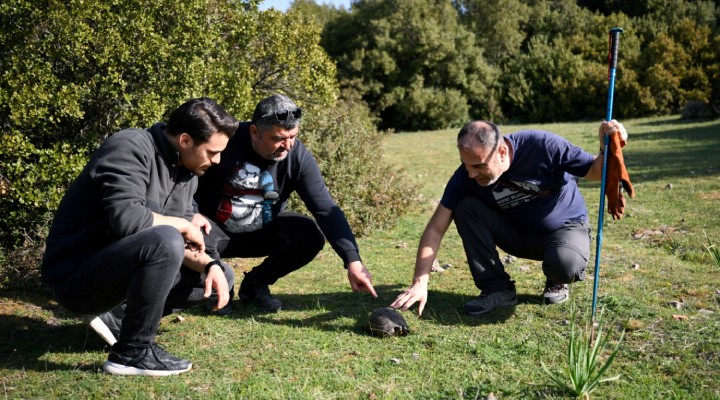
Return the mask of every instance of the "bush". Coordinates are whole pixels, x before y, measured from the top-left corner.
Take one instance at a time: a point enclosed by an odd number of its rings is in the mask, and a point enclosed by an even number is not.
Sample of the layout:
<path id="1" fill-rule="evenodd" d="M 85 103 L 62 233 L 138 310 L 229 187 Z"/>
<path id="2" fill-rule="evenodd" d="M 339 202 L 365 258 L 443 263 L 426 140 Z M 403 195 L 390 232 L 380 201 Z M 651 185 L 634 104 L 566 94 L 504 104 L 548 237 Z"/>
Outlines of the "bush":
<path id="1" fill-rule="evenodd" d="M 342 100 L 330 108 L 310 110 L 301 128 L 300 138 L 315 156 L 331 193 L 346 215 L 356 235 L 363 235 L 372 231 L 389 227 L 403 214 L 414 205 L 414 201 L 417 197 L 415 188 L 411 186 L 402 171 L 394 171 L 382 160 L 381 135 L 375 128 L 367 107 L 361 102 Z M 301 206 L 295 198 L 290 206 L 296 209 Z"/>
<path id="2" fill-rule="evenodd" d="M 87 161 L 86 152 L 82 146 L 73 147 L 68 143 L 58 143 L 47 149 L 42 149 L 35 146 L 24 136 L 19 134 L 7 134 L 2 137 L 0 149 L 0 209 L 4 211 L 0 224 L 0 289 L 13 282 L 13 288 L 32 287 L 40 283 L 37 267 L 41 258 L 49 222 L 61 199 L 67 186 L 79 173 Z"/>
<path id="3" fill-rule="evenodd" d="M 688 101 L 682 110 L 681 115 L 682 119 L 702 119 L 709 118 L 713 117 L 713 111 L 712 107 L 708 104 L 704 102 L 700 101 Z"/>

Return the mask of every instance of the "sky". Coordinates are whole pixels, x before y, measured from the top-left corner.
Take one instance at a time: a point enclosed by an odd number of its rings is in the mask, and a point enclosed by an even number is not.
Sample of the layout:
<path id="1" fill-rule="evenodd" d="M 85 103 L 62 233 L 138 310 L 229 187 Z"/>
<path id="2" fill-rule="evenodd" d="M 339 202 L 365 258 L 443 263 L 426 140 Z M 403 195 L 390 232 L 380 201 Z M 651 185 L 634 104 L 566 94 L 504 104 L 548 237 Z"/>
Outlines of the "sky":
<path id="1" fill-rule="evenodd" d="M 259 9 L 264 10 L 268 9 L 272 7 L 280 11 L 287 11 L 288 7 L 292 2 L 292 0 L 265 0 L 260 3 Z M 316 3 L 333 5 L 337 7 L 343 6 L 348 10 L 350 6 L 350 0 L 315 0 Z"/>

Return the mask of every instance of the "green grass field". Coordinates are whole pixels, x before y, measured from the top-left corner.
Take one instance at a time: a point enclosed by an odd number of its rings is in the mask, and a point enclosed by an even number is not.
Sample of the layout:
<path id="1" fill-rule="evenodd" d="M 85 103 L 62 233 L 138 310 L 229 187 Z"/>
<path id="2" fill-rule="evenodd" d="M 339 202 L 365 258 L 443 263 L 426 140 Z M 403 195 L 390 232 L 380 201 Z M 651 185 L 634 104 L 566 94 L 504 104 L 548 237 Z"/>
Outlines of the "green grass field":
<path id="1" fill-rule="evenodd" d="M 193 372 L 163 379 L 113 377 L 100 372 L 107 355 L 105 344 L 78 319 L 60 310 L 43 295 L 27 293 L 0 293 L 0 398 L 107 398 L 388 399 L 484 398 L 492 393 L 498 398 L 561 398 L 567 396 L 542 373 L 541 360 L 554 371 L 562 367 L 568 335 L 571 301 L 559 306 L 542 306 L 540 298 L 544 281 L 538 262 L 519 259 L 505 266 L 517 284 L 521 304 L 475 319 L 462 314 L 462 304 L 477 295 L 454 226 L 448 231 L 439 254 L 440 263 L 453 265 L 446 272 L 432 275 L 428 305 L 421 319 L 413 312 L 403 313 L 412 329 L 408 337 L 379 339 L 366 334 L 362 327 L 372 309 L 387 305 L 411 282 L 417 241 L 451 173 L 460 164 L 454 142 L 456 130 L 394 134 L 384 137 L 384 156 L 389 163 L 403 168 L 420 189 L 421 208 L 401 218 L 395 228 L 360 239 L 362 255 L 373 276 L 380 299 L 351 292 L 340 260 L 328 246 L 313 263 L 277 283 L 272 289 L 286 306 L 279 314 L 258 314 L 239 304 L 229 317 L 210 317 L 200 310 L 182 312 L 183 322 L 172 316 L 163 319 L 158 342 L 174 353 L 194 361 Z M 622 375 L 619 381 L 599 385 L 592 397 L 612 399 L 685 398 L 699 399 L 720 398 L 720 269 L 711 259 L 705 246 L 720 243 L 720 122 L 685 122 L 673 117 L 624 121 L 631 138 L 624 152 L 637 197 L 629 200 L 626 217 L 620 221 L 604 220 L 599 302 L 616 337 L 624 327 L 627 333 L 608 375 Z M 592 152 L 597 152 L 597 122 L 535 126 L 557 132 Z M 597 182 L 581 182 L 594 231 L 597 226 L 599 190 Z M 574 303 L 586 313 L 590 310 L 593 278 L 572 286 Z M 251 260 L 234 260 L 238 277 L 253 265 Z M 525 127 L 502 126 L 506 134 Z M 594 269 L 594 254 L 588 269 Z"/>

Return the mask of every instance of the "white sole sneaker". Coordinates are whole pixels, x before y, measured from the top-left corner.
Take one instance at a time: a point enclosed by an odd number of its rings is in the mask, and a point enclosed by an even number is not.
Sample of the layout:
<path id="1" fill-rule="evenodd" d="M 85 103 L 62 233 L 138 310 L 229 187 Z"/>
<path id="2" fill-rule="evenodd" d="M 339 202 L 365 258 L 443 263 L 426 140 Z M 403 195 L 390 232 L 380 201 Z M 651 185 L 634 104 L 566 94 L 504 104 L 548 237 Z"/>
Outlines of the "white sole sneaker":
<path id="1" fill-rule="evenodd" d="M 106 361 L 103 365 L 103 370 L 107 373 L 115 375 L 134 376 L 145 376 L 160 377 L 180 374 L 188 371 L 192 368 L 192 364 L 189 364 L 186 369 L 172 370 L 148 370 L 120 364 L 110 361 Z"/>
<path id="2" fill-rule="evenodd" d="M 102 337 L 105 342 L 112 346 L 118 341 L 113 334 L 104 322 L 96 315 L 89 323 L 90 327 Z"/>

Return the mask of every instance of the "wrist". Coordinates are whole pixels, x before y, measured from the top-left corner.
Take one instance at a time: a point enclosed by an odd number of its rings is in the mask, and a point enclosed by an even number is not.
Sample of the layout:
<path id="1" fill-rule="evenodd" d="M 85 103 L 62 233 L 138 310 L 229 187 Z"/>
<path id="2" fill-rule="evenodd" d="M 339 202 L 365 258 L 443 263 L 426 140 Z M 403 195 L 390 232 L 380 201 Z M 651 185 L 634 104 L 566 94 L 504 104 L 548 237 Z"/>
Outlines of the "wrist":
<path id="1" fill-rule="evenodd" d="M 225 268 L 223 264 L 219 261 L 221 260 L 213 260 L 211 261 L 205 265 L 204 269 L 206 276 L 209 272 L 211 267 L 216 266 L 220 267 L 220 269 L 224 272 L 225 272 Z"/>

